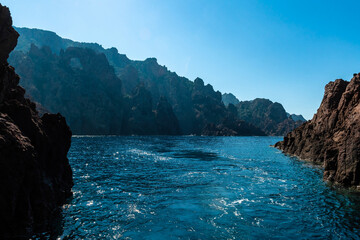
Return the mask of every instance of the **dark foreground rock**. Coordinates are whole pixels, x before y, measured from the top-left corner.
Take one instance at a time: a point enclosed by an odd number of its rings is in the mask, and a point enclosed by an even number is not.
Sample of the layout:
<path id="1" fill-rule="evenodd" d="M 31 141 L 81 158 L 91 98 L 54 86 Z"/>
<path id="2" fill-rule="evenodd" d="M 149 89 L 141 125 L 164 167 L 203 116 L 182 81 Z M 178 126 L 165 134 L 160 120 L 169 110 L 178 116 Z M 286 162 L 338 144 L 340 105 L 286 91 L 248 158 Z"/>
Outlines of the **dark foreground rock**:
<path id="1" fill-rule="evenodd" d="M 15 238 L 26 238 L 35 232 L 40 232 L 49 230 L 53 220 L 59 211 L 59 205 L 72 195 L 71 190 L 73 185 L 72 172 L 67 157 L 67 153 L 70 147 L 71 139 L 71 132 L 64 119 L 60 114 L 45 114 L 40 118 L 36 109 L 36 105 L 28 99 L 24 98 L 25 90 L 18 85 L 19 79 L 14 70 L 7 62 L 8 55 L 16 46 L 18 34 L 12 27 L 12 21 L 9 10 L 0 4 L 0 239 Z"/>
<path id="2" fill-rule="evenodd" d="M 307 122 L 288 134 L 283 141 L 276 143 L 276 147 L 282 150 L 286 153 L 295 155 L 303 159 L 307 159 L 317 163 L 323 164 L 325 169 L 324 175 L 324 179 L 346 187 L 356 186 L 360 185 L 360 74 L 355 74 L 350 82 L 339 79 L 326 85 L 324 97 L 320 106 L 312 120 Z"/>

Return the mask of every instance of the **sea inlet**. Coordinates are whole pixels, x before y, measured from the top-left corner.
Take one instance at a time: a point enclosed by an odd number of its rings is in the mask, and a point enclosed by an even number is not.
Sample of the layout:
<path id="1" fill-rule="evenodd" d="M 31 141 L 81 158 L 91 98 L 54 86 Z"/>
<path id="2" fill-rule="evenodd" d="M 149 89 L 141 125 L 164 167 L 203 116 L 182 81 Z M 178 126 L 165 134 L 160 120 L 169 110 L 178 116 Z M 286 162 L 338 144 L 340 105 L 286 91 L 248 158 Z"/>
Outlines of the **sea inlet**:
<path id="1" fill-rule="evenodd" d="M 57 234 L 60 239 L 360 239 L 360 196 L 328 185 L 322 179 L 322 167 L 283 154 L 278 150 L 269 146 L 282 139 L 279 137 L 203 137 L 191 136 L 167 137 L 73 136 L 72 146 L 68 155 L 74 176 L 74 196 L 62 209 L 61 227 Z"/>

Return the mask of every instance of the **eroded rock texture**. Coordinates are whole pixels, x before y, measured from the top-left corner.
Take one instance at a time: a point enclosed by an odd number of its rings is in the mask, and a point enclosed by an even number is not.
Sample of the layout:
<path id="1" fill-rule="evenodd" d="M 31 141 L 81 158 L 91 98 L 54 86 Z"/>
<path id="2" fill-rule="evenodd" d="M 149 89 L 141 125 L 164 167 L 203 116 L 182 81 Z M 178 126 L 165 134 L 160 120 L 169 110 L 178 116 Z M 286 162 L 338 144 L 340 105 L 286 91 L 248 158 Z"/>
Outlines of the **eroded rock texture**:
<path id="1" fill-rule="evenodd" d="M 302 124 L 306 120 L 300 115 L 291 115 L 286 112 L 283 106 L 279 103 L 270 101 L 271 100 L 258 98 L 250 101 L 243 101 L 239 102 L 236 106 L 238 110 L 238 117 L 243 120 L 252 124 L 264 131 L 268 135 L 279 136 L 283 136 Z"/>
<path id="2" fill-rule="evenodd" d="M 324 164 L 325 170 L 323 179 L 348 187 L 360 185 L 360 74 L 355 74 L 350 82 L 339 79 L 326 85 L 324 98 L 317 112 L 312 119 L 288 134 L 283 141 L 276 143 L 276 147 L 282 150 L 286 153 L 293 154 L 303 159 L 308 159 L 315 162 Z"/>
<path id="3" fill-rule="evenodd" d="M 13 238 L 25 238 L 34 232 L 41 232 L 49 229 L 51 221 L 58 211 L 59 207 L 71 194 L 71 189 L 73 185 L 71 169 L 67 157 L 67 153 L 70 147 L 71 139 L 71 132 L 63 117 L 58 114 L 44 114 L 40 119 L 34 103 L 24 97 L 25 90 L 18 85 L 19 79 L 14 70 L 7 62 L 8 55 L 13 50 L 17 43 L 18 34 L 12 27 L 12 21 L 9 9 L 0 5 L 0 239 Z"/>
<path id="4" fill-rule="evenodd" d="M 74 134 L 107 134 L 130 135 L 190 135 L 265 135 L 264 131 L 235 117 L 229 118 L 230 113 L 223 103 L 221 93 L 214 90 L 210 84 L 204 84 L 203 80 L 198 78 L 193 81 L 169 71 L 166 67 L 159 64 L 155 58 L 149 58 L 144 61 L 133 61 L 118 52 L 115 48 L 105 49 L 98 44 L 80 43 L 61 38 L 54 33 L 36 29 L 16 28 L 21 35 L 18 46 L 10 55 L 9 61 L 16 69 L 21 78 L 21 84 L 35 101 L 50 112 L 59 112 L 64 115 Z"/>

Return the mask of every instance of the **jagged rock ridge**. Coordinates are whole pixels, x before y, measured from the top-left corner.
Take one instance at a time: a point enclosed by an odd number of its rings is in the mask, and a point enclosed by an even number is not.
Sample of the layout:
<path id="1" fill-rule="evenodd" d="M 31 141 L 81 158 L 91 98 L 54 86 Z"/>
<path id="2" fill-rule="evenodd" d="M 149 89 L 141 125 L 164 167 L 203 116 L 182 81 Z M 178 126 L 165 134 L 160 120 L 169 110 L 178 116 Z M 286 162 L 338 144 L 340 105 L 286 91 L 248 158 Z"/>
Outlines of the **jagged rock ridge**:
<path id="1" fill-rule="evenodd" d="M 228 106 L 230 104 L 236 105 L 240 103 L 240 101 L 231 93 L 225 93 L 223 94 L 222 95 L 222 102 L 226 105 L 224 106 Z"/>
<path id="2" fill-rule="evenodd" d="M 348 187 L 356 186 L 360 185 L 360 75 L 355 73 L 350 82 L 339 79 L 326 85 L 324 97 L 320 106 L 312 120 L 307 122 L 288 134 L 283 141 L 276 143 L 276 147 L 282 150 L 286 153 L 295 155 L 303 159 L 307 159 L 324 165 L 324 179 L 337 184 Z"/>
<path id="3" fill-rule="evenodd" d="M 285 135 L 289 132 L 302 124 L 306 119 L 302 115 L 290 114 L 286 112 L 283 106 L 279 103 L 270 101 L 269 99 L 256 98 L 256 99 L 249 101 L 239 101 L 233 94 L 229 93 L 223 93 L 222 96 L 222 100 L 225 105 L 228 106 L 231 104 L 237 107 L 238 114 L 238 118 L 252 124 L 252 125 L 256 126 L 262 130 L 268 135 L 274 135 L 281 136 Z"/>
<path id="4" fill-rule="evenodd" d="M 23 45 L 18 47 L 19 50 L 12 53 L 9 60 L 16 68 L 22 79 L 21 83 L 27 90 L 29 95 L 44 108 L 52 112 L 61 112 L 66 118 L 74 134 L 166 135 L 192 134 L 201 135 L 219 135 L 226 132 L 227 135 L 266 135 L 256 127 L 237 118 L 229 117 L 232 113 L 223 105 L 220 92 L 214 91 L 213 87 L 199 78 L 194 81 L 179 76 L 165 67 L 158 64 L 156 58 L 150 58 L 143 61 L 131 61 L 124 55 L 118 54 L 117 49 L 104 49 L 95 44 L 77 43 L 70 40 L 62 39 L 53 33 L 40 30 L 18 29 L 24 35 L 21 41 Z M 43 47 L 39 47 L 28 42 L 30 41 Z M 43 45 L 51 43 L 49 47 Z"/>
<path id="5" fill-rule="evenodd" d="M 224 94 L 220 100 L 217 92 L 208 84 L 196 89 L 194 82 L 169 71 L 166 67 L 158 64 L 156 58 L 150 58 L 143 61 L 132 61 L 123 54 L 119 54 L 116 48 L 104 49 L 101 45 L 94 43 L 81 43 L 62 38 L 52 32 L 37 29 L 17 28 L 21 35 L 17 48 L 11 55 L 9 60 L 16 68 L 22 78 L 21 84 L 25 87 L 32 99 L 38 102 L 40 106 L 51 111 L 59 111 L 65 115 L 74 133 L 79 134 L 161 134 L 201 134 L 220 133 L 219 129 L 226 123 L 235 127 L 235 122 L 230 124 L 229 120 L 219 116 L 203 121 L 203 116 L 211 116 L 198 111 L 209 111 L 199 105 L 195 98 L 198 94 L 194 94 L 194 90 L 206 97 L 202 99 L 204 104 L 207 97 L 214 104 L 216 104 L 217 114 L 224 114 L 228 116 L 229 112 L 222 106 L 224 101 L 226 107 L 231 103 L 226 100 L 227 96 L 235 106 L 239 101 L 231 94 Z M 117 114 L 123 117 L 111 129 L 106 121 L 105 113 L 103 120 L 99 119 L 83 126 L 79 126 L 87 114 L 79 116 L 78 105 L 66 107 L 70 101 L 71 95 L 65 96 L 65 102 L 61 96 L 54 100 L 54 94 L 48 95 L 49 91 L 39 91 L 39 88 L 48 88 L 48 86 L 61 86 L 63 83 L 59 84 L 60 80 L 65 82 L 65 85 L 76 87 L 72 85 L 71 74 L 67 69 L 72 68 L 74 72 L 80 71 L 86 76 L 85 69 L 81 69 L 81 63 L 74 55 L 67 67 L 55 57 L 68 52 L 67 48 L 84 48 L 94 50 L 96 54 L 105 54 L 108 63 L 115 71 L 104 71 L 103 75 L 112 75 L 112 81 L 117 81 L 124 99 L 117 108 Z M 152 103 L 147 116 L 137 112 L 139 108 L 131 105 L 138 87 L 142 87 L 150 93 L 150 95 L 144 94 L 145 98 Z M 171 125 L 180 129 L 175 131 L 165 131 L 166 127 L 162 128 L 163 123 L 157 120 L 167 118 L 158 116 L 166 112 L 157 112 L 157 107 L 161 99 L 166 99 L 174 114 L 175 118 L 169 116 L 168 120 L 172 121 Z M 65 79 L 59 78 L 52 80 L 52 84 L 46 84 L 40 79 L 43 74 L 54 75 L 53 71 L 38 66 L 36 71 L 32 70 L 31 63 L 40 58 L 45 67 L 46 61 L 57 65 L 56 67 L 50 66 L 51 70 L 61 68 L 60 76 L 69 76 Z M 246 123 L 237 117 L 236 122 L 245 127 L 243 132 L 240 127 L 235 131 L 223 130 L 229 134 L 244 135 L 255 135 L 260 132 L 252 126 L 256 121 Z M 275 134 L 282 135 L 296 126 L 290 118 Z M 105 102 L 98 102 L 87 110 L 89 111 L 98 111 L 105 106 Z M 104 109 L 108 113 L 112 113 L 111 107 L 119 105 L 114 101 L 108 109 Z M 82 91 L 77 91 L 82 102 L 86 102 Z M 274 135 L 275 133 L 263 128 L 261 136 L 265 133 Z M 45 51 L 44 47 L 48 53 L 52 52 L 54 54 L 34 54 L 34 52 Z M 208 131 L 216 125 L 218 131 Z M 140 126 L 133 125 L 136 121 Z M 33 51 L 37 49 L 32 44 L 41 50 Z M 119 80 L 113 77 L 114 73 Z M 146 124 L 145 120 L 151 121 Z M 31 74 L 35 72 L 38 76 Z M 43 93 L 41 97 L 38 92 Z M 63 101 L 61 106 L 59 100 Z M 254 129 L 252 134 L 250 128 Z M 109 99 L 105 95 L 104 99 Z M 98 123 L 95 128 L 94 123 Z M 116 117 L 112 119 L 120 119 Z"/>
<path id="6" fill-rule="evenodd" d="M 283 106 L 279 103 L 271 101 L 267 99 L 258 98 L 250 101 L 243 101 L 239 102 L 236 106 L 238 110 L 238 116 L 239 118 L 252 124 L 265 131 L 266 134 L 270 135 L 281 136 L 285 135 L 289 132 L 302 124 L 306 120 L 300 115 L 291 115 L 286 112 Z"/>
<path id="7" fill-rule="evenodd" d="M 65 202 L 67 198 L 71 196 L 71 189 L 73 185 L 72 172 L 67 157 L 67 153 L 70 147 L 71 139 L 71 132 L 63 117 L 58 114 L 45 114 L 39 117 L 34 103 L 24 97 L 25 90 L 18 85 L 20 79 L 12 67 L 8 65 L 7 60 L 9 54 L 17 44 L 18 33 L 12 27 L 12 21 L 9 9 L 0 5 L 0 193 L 0 239 L 12 238 L 16 239 L 29 237 L 32 233 L 49 230 L 52 222 L 59 212 L 59 205 Z"/>

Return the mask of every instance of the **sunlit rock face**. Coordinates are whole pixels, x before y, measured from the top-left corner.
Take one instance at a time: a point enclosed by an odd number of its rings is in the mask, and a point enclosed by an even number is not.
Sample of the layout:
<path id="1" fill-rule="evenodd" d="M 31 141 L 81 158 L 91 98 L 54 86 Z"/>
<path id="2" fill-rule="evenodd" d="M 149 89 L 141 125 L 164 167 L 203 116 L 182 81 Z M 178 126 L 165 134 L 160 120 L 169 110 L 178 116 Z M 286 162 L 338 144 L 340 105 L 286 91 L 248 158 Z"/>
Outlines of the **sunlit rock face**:
<path id="1" fill-rule="evenodd" d="M 25 90 L 18 85 L 20 79 L 12 67 L 8 65 L 7 60 L 9 54 L 17 44 L 18 33 L 12 27 L 12 21 L 9 10 L 0 4 L 0 193 L 0 238 L 25 238 L 35 232 L 48 230 L 59 212 L 59 206 L 64 203 L 66 199 L 72 195 L 71 190 L 73 185 L 72 172 L 67 157 L 71 142 L 71 132 L 64 119 L 60 114 L 45 114 L 39 117 L 35 104 L 28 99 L 24 98 Z"/>
<path id="2" fill-rule="evenodd" d="M 236 105 L 240 103 L 240 101 L 231 93 L 226 93 L 222 94 L 222 100 L 225 106 L 228 106 L 230 104 Z"/>
<path id="3" fill-rule="evenodd" d="M 325 168 L 324 179 L 345 186 L 356 186 L 360 185 L 360 75 L 355 73 L 350 82 L 339 79 L 326 85 L 324 97 L 320 106 L 312 120 L 307 122 L 288 134 L 283 140 L 275 145 L 286 153 L 293 154 L 301 158 L 311 160 L 315 162 L 323 163 Z"/>

